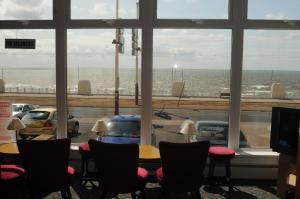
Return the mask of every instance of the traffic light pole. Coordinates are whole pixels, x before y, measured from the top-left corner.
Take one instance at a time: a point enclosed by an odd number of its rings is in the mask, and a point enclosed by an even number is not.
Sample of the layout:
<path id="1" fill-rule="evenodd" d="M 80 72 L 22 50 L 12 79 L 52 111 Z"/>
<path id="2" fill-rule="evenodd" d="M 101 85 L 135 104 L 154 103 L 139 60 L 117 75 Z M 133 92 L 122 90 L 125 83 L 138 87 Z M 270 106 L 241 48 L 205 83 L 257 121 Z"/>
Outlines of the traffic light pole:
<path id="1" fill-rule="evenodd" d="M 119 75 L 119 41 L 120 43 L 119 38 L 120 30 L 118 27 L 116 30 L 116 38 L 115 43 L 116 41 L 115 48 L 115 109 L 114 113 L 115 115 L 119 115 L 119 78 L 120 80 Z M 120 18 L 119 17 L 118 15 L 119 5 L 119 0 L 116 0 L 116 19 Z"/>
<path id="2" fill-rule="evenodd" d="M 135 85 L 135 104 L 138 105 L 139 92 L 138 77 L 138 51 L 139 51 L 138 47 L 138 29 L 136 32 L 136 40 L 135 42 L 137 43 L 136 45 L 137 49 L 133 49 L 136 51 L 136 70 Z M 137 20 L 139 17 L 139 4 L 138 2 L 136 3 L 137 7 Z"/>

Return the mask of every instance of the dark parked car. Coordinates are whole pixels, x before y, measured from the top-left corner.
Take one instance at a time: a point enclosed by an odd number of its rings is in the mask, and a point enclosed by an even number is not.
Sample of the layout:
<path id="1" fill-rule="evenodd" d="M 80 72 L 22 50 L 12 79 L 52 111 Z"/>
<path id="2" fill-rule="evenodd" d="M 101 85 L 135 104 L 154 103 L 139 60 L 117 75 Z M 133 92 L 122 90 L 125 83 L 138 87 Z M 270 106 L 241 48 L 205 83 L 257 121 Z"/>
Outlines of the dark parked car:
<path id="1" fill-rule="evenodd" d="M 195 139 L 199 141 L 202 140 L 208 140 L 210 141 L 212 145 L 221 145 L 226 146 L 228 142 L 228 122 L 224 121 L 219 121 L 203 120 L 199 120 L 201 121 L 197 121 L 195 125 L 198 132 L 197 133 L 195 137 Z M 247 145 L 247 140 L 243 133 L 244 132 L 240 132 L 240 146 L 242 147 L 246 147 Z"/>
<path id="2" fill-rule="evenodd" d="M 140 116 L 136 115 L 116 115 L 109 118 L 101 118 L 105 121 L 108 131 L 106 131 L 104 137 L 102 138 L 104 142 L 117 143 L 139 143 L 140 141 L 141 120 Z"/>
<path id="3" fill-rule="evenodd" d="M 138 115 L 114 115 L 116 116 L 102 118 L 105 122 L 108 130 L 102 138 L 104 142 L 115 143 L 135 143 L 139 144 L 140 143 L 141 123 L 141 117 Z M 155 136 L 156 135 L 152 134 L 152 143 L 155 143 Z M 155 128 L 159 128 L 159 126 L 152 126 Z"/>

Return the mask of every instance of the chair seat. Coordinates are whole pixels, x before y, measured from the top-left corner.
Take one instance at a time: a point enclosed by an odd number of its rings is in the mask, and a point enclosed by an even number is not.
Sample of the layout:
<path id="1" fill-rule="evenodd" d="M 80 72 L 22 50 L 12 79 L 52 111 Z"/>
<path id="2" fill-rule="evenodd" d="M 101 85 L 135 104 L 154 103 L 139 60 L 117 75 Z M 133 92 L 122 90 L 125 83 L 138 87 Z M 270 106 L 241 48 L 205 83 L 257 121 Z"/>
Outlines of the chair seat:
<path id="1" fill-rule="evenodd" d="M 76 171 L 75 170 L 73 167 L 69 166 L 68 167 L 68 174 L 70 175 L 74 175 Z"/>
<path id="2" fill-rule="evenodd" d="M 10 180 L 15 179 L 19 177 L 25 173 L 25 170 L 21 167 L 20 167 L 16 165 L 9 164 L 5 165 L 0 165 L 1 167 L 1 180 Z"/>
<path id="3" fill-rule="evenodd" d="M 82 152 L 90 152 L 91 151 L 88 143 L 83 143 L 85 144 L 81 144 L 79 147 L 79 151 Z"/>
<path id="4" fill-rule="evenodd" d="M 161 167 L 157 169 L 156 172 L 156 177 L 158 182 L 162 182 L 163 180 L 163 172 L 162 167 Z"/>
<path id="5" fill-rule="evenodd" d="M 235 155 L 235 151 L 232 149 L 225 147 L 215 146 L 217 147 L 210 147 L 209 150 L 209 155 L 210 157 L 219 158 L 226 158 L 230 159 L 234 157 Z"/>
<path id="6" fill-rule="evenodd" d="M 149 172 L 145 169 L 141 167 L 138 167 L 138 178 L 141 180 L 146 180 L 148 178 L 149 174 Z"/>

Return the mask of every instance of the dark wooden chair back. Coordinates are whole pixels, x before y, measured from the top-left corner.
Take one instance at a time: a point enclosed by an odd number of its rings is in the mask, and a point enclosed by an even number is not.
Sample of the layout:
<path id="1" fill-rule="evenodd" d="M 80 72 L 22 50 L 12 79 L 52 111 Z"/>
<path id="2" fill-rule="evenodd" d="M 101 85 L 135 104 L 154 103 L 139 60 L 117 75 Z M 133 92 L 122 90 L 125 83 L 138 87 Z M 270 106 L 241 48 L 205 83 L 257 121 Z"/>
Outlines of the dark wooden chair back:
<path id="1" fill-rule="evenodd" d="M 133 192 L 137 190 L 138 178 L 137 172 L 138 168 L 139 146 L 136 144 L 117 144 L 105 143 L 94 140 L 89 140 L 89 145 L 91 149 L 92 154 L 95 160 L 96 166 L 99 173 L 99 178 L 101 185 L 105 191 L 113 193 L 129 193 Z"/>
<path id="2" fill-rule="evenodd" d="M 27 177 L 27 181 L 30 189 L 35 192 L 51 192 L 64 190 L 69 187 L 68 171 L 68 167 L 70 148 L 70 139 L 59 139 L 55 140 L 45 140 L 41 141 L 29 140 L 21 140 L 17 142 L 20 154 L 21 160 L 26 172 Z"/>
<path id="3" fill-rule="evenodd" d="M 163 182 L 162 184 L 165 189 L 169 191 L 182 192 L 187 192 L 199 189 L 203 182 L 203 173 L 205 166 L 208 154 L 210 143 L 207 141 L 200 141 L 202 142 L 186 143 L 180 143 L 160 142 L 159 146 L 161 158 L 162 167 L 163 171 Z"/>

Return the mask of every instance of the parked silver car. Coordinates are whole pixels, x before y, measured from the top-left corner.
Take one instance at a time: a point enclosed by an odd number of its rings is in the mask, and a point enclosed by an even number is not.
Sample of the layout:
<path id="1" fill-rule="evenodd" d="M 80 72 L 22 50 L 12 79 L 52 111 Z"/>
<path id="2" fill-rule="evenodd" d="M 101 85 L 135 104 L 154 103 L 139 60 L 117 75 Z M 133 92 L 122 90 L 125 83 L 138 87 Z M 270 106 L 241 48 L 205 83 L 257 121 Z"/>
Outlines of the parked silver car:
<path id="1" fill-rule="evenodd" d="M 22 119 L 23 116 L 30 111 L 35 109 L 37 106 L 35 105 L 23 103 L 13 103 L 12 106 L 12 116 L 14 117 L 18 117 L 16 118 Z"/>

